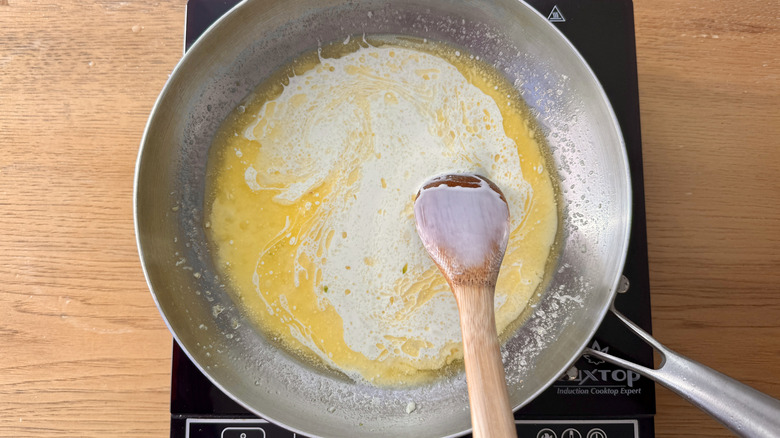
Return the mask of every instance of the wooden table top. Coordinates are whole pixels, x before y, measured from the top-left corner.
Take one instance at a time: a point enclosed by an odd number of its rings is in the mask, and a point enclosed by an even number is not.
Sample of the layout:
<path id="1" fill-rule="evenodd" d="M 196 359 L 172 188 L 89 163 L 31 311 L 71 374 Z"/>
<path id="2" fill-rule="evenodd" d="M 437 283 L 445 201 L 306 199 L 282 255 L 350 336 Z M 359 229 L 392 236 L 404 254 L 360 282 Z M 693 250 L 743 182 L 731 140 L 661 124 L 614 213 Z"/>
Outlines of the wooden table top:
<path id="1" fill-rule="evenodd" d="M 0 436 L 70 437 L 159 436 L 168 435 L 171 338 L 148 292 L 136 251 L 132 214 L 133 172 L 140 139 L 152 104 L 182 52 L 185 0 L 113 1 L 0 0 L 0 312 Z M 780 397 L 780 196 L 776 175 L 780 168 L 780 3 L 773 0 L 635 0 L 635 10 L 654 334 L 666 345 L 776 397 Z M 730 436 L 726 430 L 666 389 L 658 388 L 657 436 L 700 437 Z"/>

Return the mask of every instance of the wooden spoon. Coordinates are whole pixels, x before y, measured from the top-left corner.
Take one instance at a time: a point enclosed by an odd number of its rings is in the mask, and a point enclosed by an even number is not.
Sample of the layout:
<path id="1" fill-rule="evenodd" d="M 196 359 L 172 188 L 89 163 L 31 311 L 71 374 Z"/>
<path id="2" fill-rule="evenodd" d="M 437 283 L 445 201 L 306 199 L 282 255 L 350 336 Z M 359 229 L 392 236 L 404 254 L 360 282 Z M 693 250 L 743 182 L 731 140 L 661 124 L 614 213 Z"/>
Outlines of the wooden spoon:
<path id="1" fill-rule="evenodd" d="M 417 230 L 424 246 L 449 283 L 458 305 L 464 349 L 464 357 L 474 437 L 516 437 L 516 428 L 508 398 L 504 370 L 501 359 L 494 314 L 494 297 L 496 281 L 507 244 L 509 232 L 509 211 L 505 197 L 498 187 L 486 178 L 471 174 L 451 174 L 434 178 L 423 185 L 416 197 L 414 208 Z"/>

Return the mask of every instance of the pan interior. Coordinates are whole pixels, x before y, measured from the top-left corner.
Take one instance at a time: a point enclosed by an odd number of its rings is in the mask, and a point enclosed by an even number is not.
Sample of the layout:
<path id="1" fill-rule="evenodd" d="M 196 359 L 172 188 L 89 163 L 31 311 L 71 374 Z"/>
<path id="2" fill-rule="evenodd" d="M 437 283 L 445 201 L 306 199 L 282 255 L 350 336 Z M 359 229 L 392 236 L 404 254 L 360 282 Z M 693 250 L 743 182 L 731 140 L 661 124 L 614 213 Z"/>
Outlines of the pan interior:
<path id="1" fill-rule="evenodd" d="M 466 381 L 462 373 L 426 386 L 402 389 L 377 388 L 309 367 L 272 345 L 245 320 L 213 267 L 202 225 L 207 152 L 222 120 L 261 81 L 297 55 L 349 35 L 394 34 L 433 39 L 466 49 L 501 70 L 521 93 L 543 133 L 557 171 L 562 215 L 559 257 L 551 266 L 549 284 L 521 327 L 508 339 L 503 351 L 511 404 L 521 407 L 555 380 L 576 358 L 604 316 L 620 274 L 627 245 L 631 203 L 626 156 L 616 119 L 595 77 L 573 48 L 546 20 L 528 6 L 513 0 L 476 2 L 437 0 L 411 3 L 402 1 L 366 2 L 295 0 L 280 2 L 246 1 L 216 23 L 190 50 L 173 73 L 151 114 L 138 160 L 135 197 L 136 231 L 145 272 L 161 313 L 185 351 L 216 385 L 255 413 L 310 436 L 456 436 L 470 429 Z M 411 402 L 417 409 L 407 413 Z"/>

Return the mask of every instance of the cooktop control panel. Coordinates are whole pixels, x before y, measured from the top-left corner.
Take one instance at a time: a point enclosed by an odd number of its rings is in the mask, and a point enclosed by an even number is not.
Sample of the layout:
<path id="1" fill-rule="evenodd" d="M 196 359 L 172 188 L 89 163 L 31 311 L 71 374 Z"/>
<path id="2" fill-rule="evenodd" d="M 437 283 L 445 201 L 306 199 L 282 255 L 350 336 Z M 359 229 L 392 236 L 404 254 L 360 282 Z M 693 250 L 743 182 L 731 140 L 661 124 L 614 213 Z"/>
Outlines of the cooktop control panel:
<path id="1" fill-rule="evenodd" d="M 550 420 L 546 421 L 516 421 L 517 432 L 519 437 L 530 438 L 639 438 L 639 422 L 635 420 Z M 187 421 L 185 438 L 267 438 L 274 437 L 305 438 L 304 436 L 287 430 L 260 419 L 233 419 L 225 418 L 213 419 L 205 418 L 199 419 L 190 417 Z"/>

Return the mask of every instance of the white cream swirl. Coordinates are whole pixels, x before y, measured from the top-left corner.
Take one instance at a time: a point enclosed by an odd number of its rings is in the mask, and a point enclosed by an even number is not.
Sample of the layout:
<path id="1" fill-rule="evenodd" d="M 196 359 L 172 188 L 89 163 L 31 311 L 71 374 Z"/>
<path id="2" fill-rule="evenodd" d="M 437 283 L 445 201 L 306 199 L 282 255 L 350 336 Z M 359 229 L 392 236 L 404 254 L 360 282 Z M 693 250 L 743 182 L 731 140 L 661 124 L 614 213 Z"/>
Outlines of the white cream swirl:
<path id="1" fill-rule="evenodd" d="M 332 306 L 343 319 L 344 338 L 348 347 L 374 361 L 392 355 L 414 359 L 439 357 L 446 346 L 460 339 L 456 304 L 415 234 L 412 204 L 419 185 L 433 175 L 454 172 L 473 172 L 485 175 L 501 187 L 510 205 L 511 230 L 521 226 L 532 198 L 531 188 L 521 176 L 517 145 L 504 133 L 502 115 L 495 101 L 471 83 L 458 69 L 440 57 L 404 48 L 370 46 L 336 59 L 322 59 L 319 65 L 302 75 L 291 77 L 280 96 L 264 104 L 255 119 L 242 133 L 257 149 L 257 158 L 245 168 L 246 184 L 253 190 L 275 190 L 274 202 L 293 205 L 305 195 L 325 188 L 320 202 L 305 207 L 317 213 L 296 239 L 296 281 L 301 274 L 315 279 L 315 289 L 321 306 Z M 505 292 L 497 291 L 496 308 L 505 301 Z M 318 272 L 308 272 L 305 266 L 317 266 Z"/>

